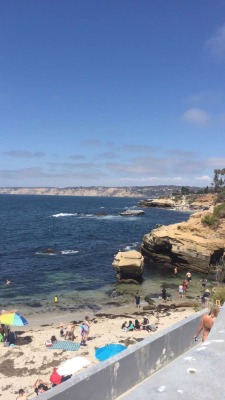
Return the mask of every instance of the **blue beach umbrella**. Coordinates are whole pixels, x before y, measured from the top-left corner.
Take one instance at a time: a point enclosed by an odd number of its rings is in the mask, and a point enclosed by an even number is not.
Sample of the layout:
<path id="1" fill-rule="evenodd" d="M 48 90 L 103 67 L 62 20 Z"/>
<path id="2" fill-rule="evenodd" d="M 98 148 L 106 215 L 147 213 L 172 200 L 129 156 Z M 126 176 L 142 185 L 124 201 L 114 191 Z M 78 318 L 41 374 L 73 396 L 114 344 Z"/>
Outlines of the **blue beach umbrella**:
<path id="1" fill-rule="evenodd" d="M 10 312 L 12 313 L 7 313 L 0 315 L 0 323 L 3 324 L 11 326 L 15 326 L 19 327 L 20 326 L 24 326 L 28 324 L 28 322 L 23 316 L 16 312 Z"/>
<path id="2" fill-rule="evenodd" d="M 109 344 L 109 345 L 96 349 L 95 354 L 95 356 L 99 361 L 103 361 L 117 354 L 126 349 L 126 346 L 119 344 Z"/>

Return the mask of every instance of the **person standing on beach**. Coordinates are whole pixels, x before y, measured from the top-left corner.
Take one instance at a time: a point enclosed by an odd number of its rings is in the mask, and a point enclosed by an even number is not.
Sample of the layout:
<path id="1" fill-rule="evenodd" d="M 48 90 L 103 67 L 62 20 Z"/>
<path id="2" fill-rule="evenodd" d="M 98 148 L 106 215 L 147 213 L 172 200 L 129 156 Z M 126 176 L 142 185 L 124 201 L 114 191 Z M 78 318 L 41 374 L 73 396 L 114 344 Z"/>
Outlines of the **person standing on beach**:
<path id="1" fill-rule="evenodd" d="M 85 316 L 85 318 L 83 324 L 81 326 L 81 346 L 86 346 L 86 342 L 87 342 L 90 330 L 91 322 L 88 316 Z"/>
<path id="2" fill-rule="evenodd" d="M 204 289 L 205 289 L 207 283 L 207 279 L 203 277 L 201 280 L 201 288 Z"/>
<path id="3" fill-rule="evenodd" d="M 185 293 L 188 288 L 188 281 L 185 279 L 183 282 L 183 292 Z"/>
<path id="4" fill-rule="evenodd" d="M 192 279 L 192 275 L 191 272 L 188 271 L 186 274 L 186 276 L 188 283 L 191 283 Z"/>
<path id="5" fill-rule="evenodd" d="M 166 302 L 167 300 L 167 294 L 166 289 L 167 288 L 163 287 L 162 292 L 162 296 L 163 302 Z"/>
<path id="6" fill-rule="evenodd" d="M 197 340 L 199 334 L 203 331 L 202 338 L 202 342 L 206 340 L 207 339 L 213 325 L 218 315 L 219 311 L 219 307 L 215 305 L 213 306 L 212 306 L 209 314 L 206 314 L 202 316 L 201 321 L 198 328 L 195 336 L 194 337 L 195 340 Z"/>
<path id="7" fill-rule="evenodd" d="M 58 304 L 58 297 L 59 296 L 55 295 L 54 300 L 55 304 Z"/>
<path id="8" fill-rule="evenodd" d="M 177 267 L 175 267 L 174 270 L 174 276 L 177 277 L 178 271 Z"/>
<path id="9" fill-rule="evenodd" d="M 139 292 L 137 292 L 135 296 L 136 307 L 139 308 L 140 308 L 140 297 L 141 299 Z"/>

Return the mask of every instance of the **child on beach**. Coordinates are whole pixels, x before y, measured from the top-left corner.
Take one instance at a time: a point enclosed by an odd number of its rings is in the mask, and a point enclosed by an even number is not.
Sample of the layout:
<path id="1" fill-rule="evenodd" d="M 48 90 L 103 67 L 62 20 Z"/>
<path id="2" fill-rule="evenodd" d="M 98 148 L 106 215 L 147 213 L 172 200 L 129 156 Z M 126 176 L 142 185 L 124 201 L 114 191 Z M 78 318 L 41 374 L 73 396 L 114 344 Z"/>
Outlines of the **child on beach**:
<path id="1" fill-rule="evenodd" d="M 184 294 L 183 286 L 184 285 L 180 284 L 178 290 L 180 299 L 181 298 L 183 298 L 183 292 Z"/>

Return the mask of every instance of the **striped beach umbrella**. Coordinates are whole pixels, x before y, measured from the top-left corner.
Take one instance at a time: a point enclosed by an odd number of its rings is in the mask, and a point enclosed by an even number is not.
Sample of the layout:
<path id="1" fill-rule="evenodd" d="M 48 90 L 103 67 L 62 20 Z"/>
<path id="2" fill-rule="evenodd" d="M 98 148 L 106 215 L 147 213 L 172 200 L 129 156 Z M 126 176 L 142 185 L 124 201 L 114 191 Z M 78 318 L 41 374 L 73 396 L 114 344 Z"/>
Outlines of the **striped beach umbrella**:
<path id="1" fill-rule="evenodd" d="M 16 312 L 11 312 L 13 313 L 5 313 L 1 315 L 0 316 L 0 323 L 5 325 L 14 326 L 18 326 L 16 327 L 27 325 L 28 323 L 28 322 L 23 316 Z"/>

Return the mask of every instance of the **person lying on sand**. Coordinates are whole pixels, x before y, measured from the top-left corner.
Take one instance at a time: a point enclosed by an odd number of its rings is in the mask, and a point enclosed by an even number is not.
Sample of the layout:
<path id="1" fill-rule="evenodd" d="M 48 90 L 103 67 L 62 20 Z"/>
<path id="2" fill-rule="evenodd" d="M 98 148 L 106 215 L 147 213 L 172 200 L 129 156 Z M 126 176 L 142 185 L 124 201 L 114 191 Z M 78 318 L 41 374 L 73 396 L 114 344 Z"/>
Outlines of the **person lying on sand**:
<path id="1" fill-rule="evenodd" d="M 205 341 L 208 337 L 210 331 L 218 315 L 219 311 L 219 307 L 215 305 L 213 306 L 212 306 L 209 314 L 208 315 L 206 314 L 202 316 L 200 324 L 194 337 L 195 340 L 197 340 L 199 334 L 203 331 L 202 337 L 202 341 Z"/>
<path id="2" fill-rule="evenodd" d="M 37 395 L 40 393 L 42 393 L 48 390 L 49 389 L 48 387 L 49 383 L 44 382 L 40 379 L 37 379 L 32 387 L 33 387 L 34 390 Z"/>

